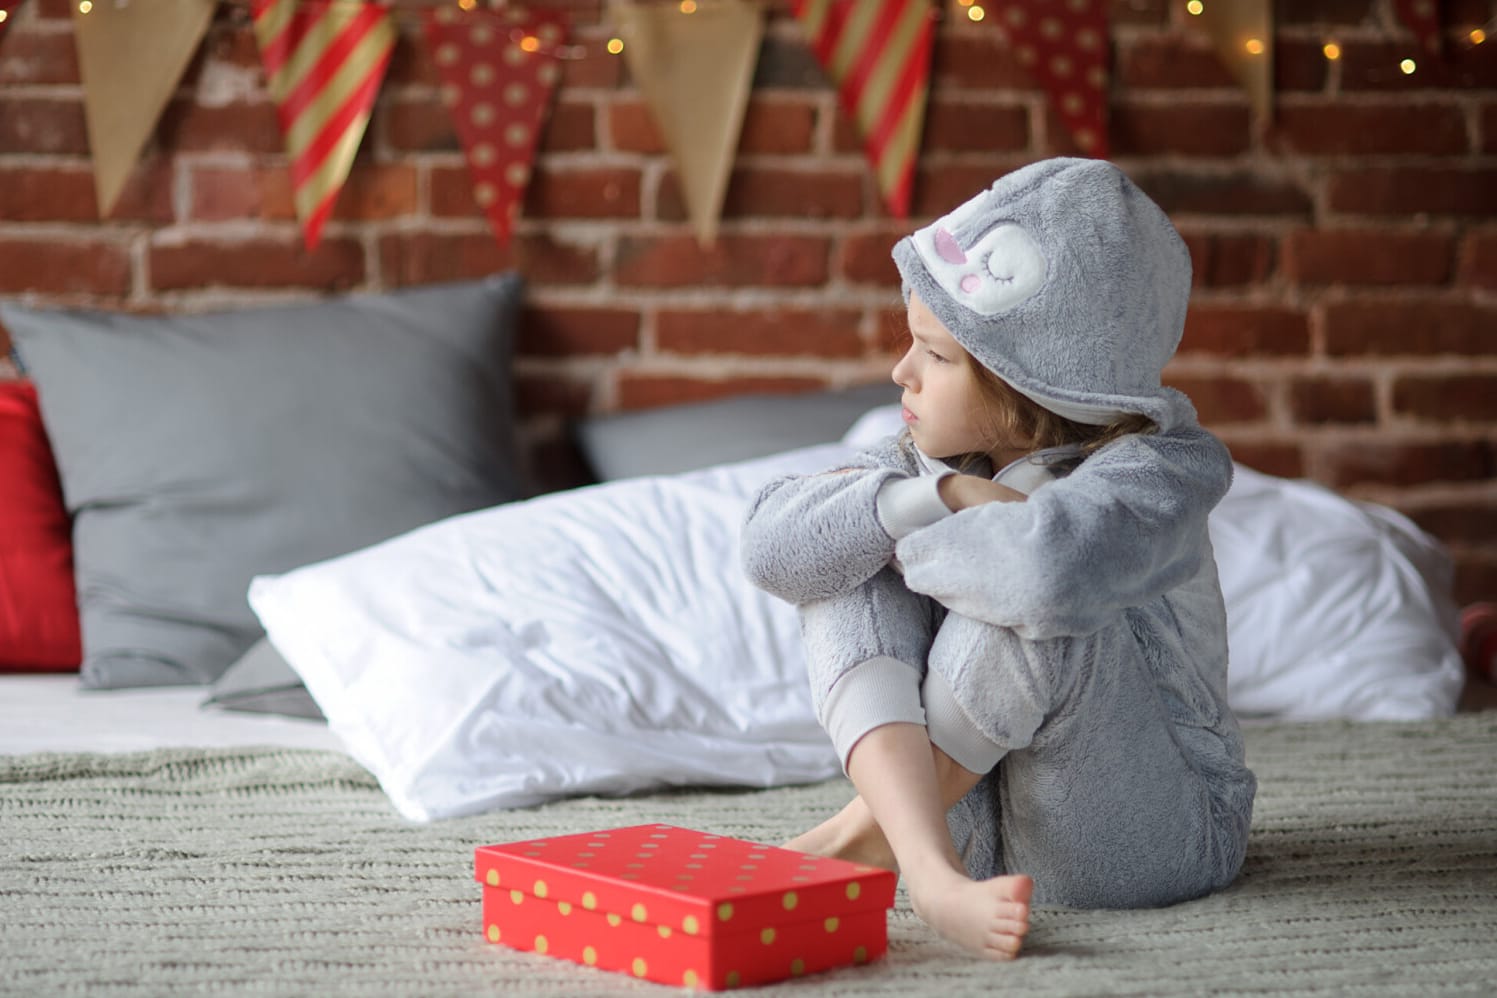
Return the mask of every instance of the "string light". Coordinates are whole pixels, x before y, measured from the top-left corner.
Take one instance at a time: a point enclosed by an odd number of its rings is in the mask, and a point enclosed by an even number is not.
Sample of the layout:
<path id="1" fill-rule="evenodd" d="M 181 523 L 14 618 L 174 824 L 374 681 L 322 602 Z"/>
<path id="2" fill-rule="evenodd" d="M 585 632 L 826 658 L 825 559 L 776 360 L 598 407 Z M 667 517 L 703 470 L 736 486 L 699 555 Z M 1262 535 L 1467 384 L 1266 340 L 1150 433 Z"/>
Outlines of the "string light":
<path id="1" fill-rule="evenodd" d="M 1326 59 L 1333 61 L 1337 60 L 1341 57 L 1342 51 L 1338 43 L 1331 41 L 1325 43 L 1323 47 L 1323 53 Z"/>
<path id="2" fill-rule="evenodd" d="M 78 11 L 82 14 L 87 14 L 91 12 L 93 8 L 93 3 L 89 0 L 81 0 L 78 4 Z"/>
<path id="3" fill-rule="evenodd" d="M 7 20 L 9 16 L 9 12 L 6 10 L 0 9 L 0 24 L 2 24 Z"/>
<path id="4" fill-rule="evenodd" d="M 1487 38 L 1486 32 L 1481 28 L 1476 28 L 1471 30 L 1468 36 L 1469 41 L 1474 45 L 1479 45 L 1484 43 Z"/>
<path id="5" fill-rule="evenodd" d="M 1417 63 L 1411 58 L 1405 58 L 1400 62 L 1399 67 L 1402 72 L 1406 75 L 1412 75 L 1417 70 Z"/>
<path id="6" fill-rule="evenodd" d="M 623 51 L 624 47 L 623 41 L 620 38 L 614 37 L 608 40 L 606 44 L 606 49 L 610 54 L 617 55 Z"/>
<path id="7" fill-rule="evenodd" d="M 1200 16 L 1204 11 L 1204 4 L 1199 0 L 1190 0 L 1186 5 L 1187 10 L 1191 15 Z"/>
<path id="8" fill-rule="evenodd" d="M 1265 50 L 1264 42 L 1260 39 L 1256 38 L 1248 38 L 1244 44 L 1244 47 L 1247 53 L 1255 56 L 1263 54 Z"/>
<path id="9" fill-rule="evenodd" d="M 985 9 L 975 3 L 967 9 L 967 16 L 970 21 L 977 22 L 981 22 L 985 17 Z"/>
<path id="10" fill-rule="evenodd" d="M 686 14 L 694 13 L 698 10 L 696 0 L 681 0 L 679 7 L 681 13 Z"/>

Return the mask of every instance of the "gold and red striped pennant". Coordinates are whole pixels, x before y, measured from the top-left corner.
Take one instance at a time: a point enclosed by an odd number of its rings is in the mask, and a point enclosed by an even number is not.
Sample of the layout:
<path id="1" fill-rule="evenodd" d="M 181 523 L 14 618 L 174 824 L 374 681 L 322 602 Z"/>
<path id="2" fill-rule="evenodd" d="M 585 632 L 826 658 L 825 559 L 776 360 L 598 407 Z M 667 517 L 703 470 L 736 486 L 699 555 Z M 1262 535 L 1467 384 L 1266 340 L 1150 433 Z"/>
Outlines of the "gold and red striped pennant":
<path id="1" fill-rule="evenodd" d="M 794 12 L 808 33 L 814 53 L 838 87 L 841 103 L 856 123 L 886 204 L 895 216 L 908 216 L 916 162 L 926 109 L 933 38 L 933 13 L 927 0 L 792 0 Z"/>
<path id="2" fill-rule="evenodd" d="M 315 249 L 338 192 L 346 179 L 366 127 L 396 39 L 386 7 L 349 0 L 251 0 L 254 30 L 290 158 L 294 201 L 308 249 Z"/>

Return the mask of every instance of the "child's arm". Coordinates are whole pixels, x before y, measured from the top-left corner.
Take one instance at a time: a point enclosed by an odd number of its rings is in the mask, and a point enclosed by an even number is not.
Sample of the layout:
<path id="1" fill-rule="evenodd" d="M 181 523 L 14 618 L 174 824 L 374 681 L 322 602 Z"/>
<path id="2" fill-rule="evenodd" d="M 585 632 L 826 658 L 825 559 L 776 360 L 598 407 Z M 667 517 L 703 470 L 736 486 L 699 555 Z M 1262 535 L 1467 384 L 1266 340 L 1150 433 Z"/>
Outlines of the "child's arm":
<path id="1" fill-rule="evenodd" d="M 1231 483 L 1231 460 L 1226 448 L 1207 431 L 1195 428 L 1162 434 L 1126 438 L 1090 457 L 1072 475 L 1044 486 L 1023 503 L 985 503 L 928 525 L 900 540 L 896 550 L 909 587 L 966 616 L 1013 629 L 1022 637 L 1036 639 L 1090 633 L 1127 607 L 1136 606 L 1189 580 L 1209 553 L 1207 517 Z"/>
<path id="2" fill-rule="evenodd" d="M 893 439 L 853 457 L 844 467 L 813 475 L 784 477 L 768 483 L 750 503 L 740 538 L 743 569 L 753 584 L 782 599 L 798 605 L 843 595 L 870 579 L 893 559 L 896 541 L 879 516 L 879 493 L 889 480 L 910 477 L 916 469 Z"/>

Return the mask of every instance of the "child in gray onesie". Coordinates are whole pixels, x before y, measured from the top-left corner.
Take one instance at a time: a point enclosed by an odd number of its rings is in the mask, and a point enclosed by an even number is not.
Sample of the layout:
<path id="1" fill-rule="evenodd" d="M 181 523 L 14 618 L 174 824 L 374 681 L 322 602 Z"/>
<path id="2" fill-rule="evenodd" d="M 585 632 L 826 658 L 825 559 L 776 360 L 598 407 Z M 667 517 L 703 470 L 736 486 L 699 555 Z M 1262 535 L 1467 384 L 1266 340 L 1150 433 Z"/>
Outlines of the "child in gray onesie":
<path id="1" fill-rule="evenodd" d="M 1122 173 L 1104 160 L 1054 159 L 1025 166 L 895 246 L 913 343 L 891 372 L 902 392 L 905 431 L 831 472 L 772 481 L 751 504 L 741 540 L 746 571 L 758 586 L 800 607 L 814 704 L 859 795 L 843 811 L 788 845 L 900 869 L 915 909 L 936 931 L 983 957 L 1016 956 L 1028 929 L 1030 901 L 1088 907 L 1157 906 L 1199 896 L 1231 883 L 1242 865 L 1256 786 L 1226 696 L 1226 620 L 1206 520 L 1231 483 L 1231 460 L 1222 444 L 1199 426 L 1189 399 L 1159 382 L 1182 334 L 1191 278 L 1189 253 L 1165 214 Z"/>

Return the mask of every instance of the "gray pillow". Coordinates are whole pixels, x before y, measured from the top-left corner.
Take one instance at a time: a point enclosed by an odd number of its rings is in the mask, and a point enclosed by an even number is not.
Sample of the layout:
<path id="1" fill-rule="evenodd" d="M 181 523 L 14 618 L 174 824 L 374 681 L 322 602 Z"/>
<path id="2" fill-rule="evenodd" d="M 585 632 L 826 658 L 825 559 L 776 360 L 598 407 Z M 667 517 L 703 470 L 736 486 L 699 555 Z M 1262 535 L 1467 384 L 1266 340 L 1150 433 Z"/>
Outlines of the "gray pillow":
<path id="1" fill-rule="evenodd" d="M 346 296 L 312 304 L 168 317 L 38 310 L 0 302 L 0 316 L 29 375 L 34 379 L 74 525 L 74 552 L 84 643 L 83 685 L 98 688 L 209 683 L 263 634 L 245 599 L 250 578 L 346 553 L 443 517 L 516 499 L 522 492 L 516 468 L 509 365 L 522 280 L 511 274 L 379 295 Z"/>
<path id="2" fill-rule="evenodd" d="M 888 381 L 847 389 L 822 391 L 789 396 L 751 395 L 596 417 L 581 421 L 575 429 L 579 446 L 593 473 L 603 482 L 644 475 L 672 474 L 838 441 L 859 418 L 873 408 L 899 401 L 900 389 Z"/>

